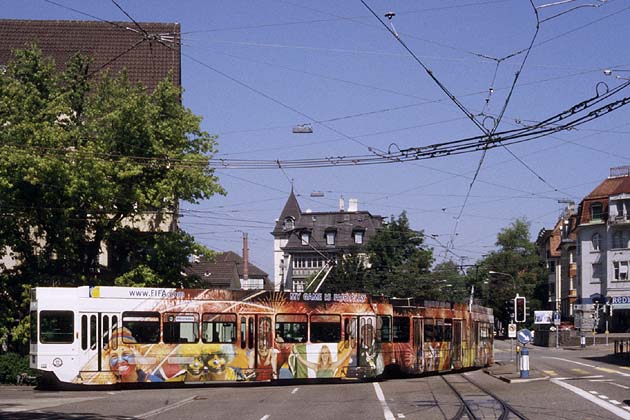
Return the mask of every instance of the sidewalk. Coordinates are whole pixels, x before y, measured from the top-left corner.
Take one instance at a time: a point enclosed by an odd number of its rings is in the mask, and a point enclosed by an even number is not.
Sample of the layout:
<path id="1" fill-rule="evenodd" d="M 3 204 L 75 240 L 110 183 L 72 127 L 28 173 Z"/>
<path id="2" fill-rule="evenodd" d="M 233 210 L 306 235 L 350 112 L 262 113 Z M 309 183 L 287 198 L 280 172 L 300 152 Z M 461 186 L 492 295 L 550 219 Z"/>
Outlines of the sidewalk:
<path id="1" fill-rule="evenodd" d="M 505 382 L 510 383 L 521 383 L 545 380 L 549 380 L 549 376 L 536 369 L 530 369 L 529 372 L 528 378 L 521 378 L 516 366 L 515 362 L 506 362 L 498 361 L 492 366 L 484 369 L 484 372 Z"/>

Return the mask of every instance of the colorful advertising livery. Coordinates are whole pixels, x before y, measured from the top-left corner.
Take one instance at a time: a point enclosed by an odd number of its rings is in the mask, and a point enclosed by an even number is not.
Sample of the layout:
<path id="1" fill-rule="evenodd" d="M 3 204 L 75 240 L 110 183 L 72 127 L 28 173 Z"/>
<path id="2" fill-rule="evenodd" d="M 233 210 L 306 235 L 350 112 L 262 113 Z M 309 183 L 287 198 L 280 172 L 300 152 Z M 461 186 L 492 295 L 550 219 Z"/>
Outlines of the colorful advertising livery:
<path id="1" fill-rule="evenodd" d="M 75 288 L 35 288 L 31 305 L 31 367 L 39 370 L 46 383 L 92 385 L 152 382 L 196 384 L 220 381 L 265 381 L 299 379 L 359 379 L 376 377 L 388 373 L 418 374 L 492 364 L 492 313 L 488 308 L 415 299 L 393 300 L 356 293 L 284 293 L 280 292 L 108 287 L 79 287 Z"/>

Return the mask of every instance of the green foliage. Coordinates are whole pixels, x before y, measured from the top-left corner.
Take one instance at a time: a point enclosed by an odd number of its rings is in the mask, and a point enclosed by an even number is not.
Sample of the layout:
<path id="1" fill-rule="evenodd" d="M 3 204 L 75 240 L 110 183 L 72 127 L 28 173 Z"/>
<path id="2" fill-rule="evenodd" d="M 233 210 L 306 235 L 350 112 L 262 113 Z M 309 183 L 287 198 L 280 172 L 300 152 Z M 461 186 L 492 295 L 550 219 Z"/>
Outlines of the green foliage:
<path id="1" fill-rule="evenodd" d="M 436 300 L 443 300 L 455 302 L 466 302 L 469 297 L 469 293 L 466 276 L 462 274 L 459 266 L 454 261 L 446 261 L 436 265 L 433 269 L 431 275 L 432 280 L 431 287 L 421 295 Z"/>
<path id="2" fill-rule="evenodd" d="M 30 373 L 28 358 L 28 356 L 20 355 L 16 353 L 11 352 L 0 354 L 0 383 L 5 384 L 15 384 L 17 376 L 23 373 Z"/>
<path id="3" fill-rule="evenodd" d="M 96 79 L 88 77 L 89 61 L 77 55 L 68 62 L 63 73 L 57 72 L 53 62 L 43 58 L 39 50 L 32 48 L 15 53 L 5 72 L 0 74 L 0 194 L 2 201 L 0 224 L 0 254 L 9 250 L 21 260 L 19 265 L 3 272 L 0 282 L 6 294 L 10 314 L 0 314 L 0 332 L 10 332 L 27 313 L 21 306 L 21 284 L 70 286 L 88 284 L 123 284 L 128 279 L 132 284 L 171 285 L 190 285 L 191 279 L 180 274 L 192 250 L 201 251 L 191 236 L 168 228 L 180 200 L 194 202 L 224 193 L 208 163 L 216 147 L 216 139 L 200 129 L 200 118 L 181 105 L 181 89 L 166 79 L 150 93 L 141 85 L 130 83 L 124 73 L 113 77 L 105 75 Z M 106 266 L 100 260 L 103 244 L 112 249 Z M 161 234 L 144 235 L 148 228 Z"/>
<path id="4" fill-rule="evenodd" d="M 368 271 L 366 267 L 366 256 L 359 253 L 358 249 L 354 248 L 348 253 L 341 257 L 328 276 L 321 289 L 322 291 L 331 293 L 352 291 L 361 292 L 365 292 L 367 287 L 367 279 Z"/>
<path id="5" fill-rule="evenodd" d="M 541 309 L 546 298 L 546 276 L 538 255 L 535 243 L 531 241 L 529 233 L 530 223 L 523 219 L 517 219 L 509 226 L 504 228 L 497 236 L 497 242 L 498 250 L 492 252 L 479 263 L 478 283 L 476 296 L 481 297 L 484 304 L 493 308 L 495 317 L 503 322 L 509 321 L 513 308 L 512 299 L 518 294 L 527 298 L 528 313 L 533 316 L 533 311 Z"/>
<path id="6" fill-rule="evenodd" d="M 368 288 L 372 293 L 398 297 L 419 296 L 422 292 L 430 289 L 433 281 L 428 273 L 433 260 L 432 250 L 423 248 L 424 236 L 422 232 L 415 231 L 410 228 L 408 219 L 404 211 L 397 219 L 393 217 L 367 244 L 370 266 L 368 274 Z"/>

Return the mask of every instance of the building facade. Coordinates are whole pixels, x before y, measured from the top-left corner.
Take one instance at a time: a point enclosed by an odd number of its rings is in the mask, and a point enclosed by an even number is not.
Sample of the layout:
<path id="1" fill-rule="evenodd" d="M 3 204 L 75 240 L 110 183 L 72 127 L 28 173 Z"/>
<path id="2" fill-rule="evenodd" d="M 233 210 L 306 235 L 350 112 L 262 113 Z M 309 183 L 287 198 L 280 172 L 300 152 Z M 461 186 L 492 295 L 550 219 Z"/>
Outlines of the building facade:
<path id="1" fill-rule="evenodd" d="M 576 308 L 582 312 L 584 319 L 591 319 L 601 331 L 607 327 L 612 332 L 630 332 L 630 167 L 611 168 L 610 176 L 596 187 L 579 205 L 575 230 L 577 250 L 577 286 L 578 304 Z M 606 307 L 612 308 L 612 313 L 606 313 Z"/>
<path id="2" fill-rule="evenodd" d="M 366 244 L 382 226 L 383 218 L 358 209 L 358 200 L 350 199 L 347 211 L 342 197 L 340 201 L 339 210 L 334 212 L 322 212 L 302 211 L 292 190 L 272 233 L 274 237 L 274 269 L 273 284 L 275 290 L 296 291 L 304 291 L 308 281 L 315 276 L 323 277 L 331 270 L 335 261 L 355 249 L 360 255 Z"/>

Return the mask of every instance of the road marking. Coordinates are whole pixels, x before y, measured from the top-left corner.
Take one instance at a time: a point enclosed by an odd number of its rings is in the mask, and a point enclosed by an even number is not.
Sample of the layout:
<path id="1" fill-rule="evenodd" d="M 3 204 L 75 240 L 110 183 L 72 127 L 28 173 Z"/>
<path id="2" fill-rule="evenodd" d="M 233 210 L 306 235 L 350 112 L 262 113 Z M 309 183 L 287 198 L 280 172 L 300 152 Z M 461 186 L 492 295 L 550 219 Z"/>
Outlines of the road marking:
<path id="1" fill-rule="evenodd" d="M 135 416 L 135 418 L 139 419 L 143 419 L 151 417 L 174 409 L 189 403 L 193 401 L 197 396 L 196 395 L 172 404 L 167 405 L 158 409 L 154 410 Z"/>
<path id="2" fill-rule="evenodd" d="M 614 369 L 600 367 L 596 367 L 596 369 L 604 372 L 617 374 L 628 377 L 630 376 L 630 374 L 624 373 Z"/>
<path id="3" fill-rule="evenodd" d="M 544 373 L 549 376 L 557 376 L 557 373 L 553 370 L 543 370 Z"/>
<path id="4" fill-rule="evenodd" d="M 395 418 L 392 412 L 388 406 L 386 402 L 384 394 L 379 384 L 375 382 L 373 382 L 373 384 L 377 397 L 378 398 L 384 413 L 385 419 L 388 420 L 395 420 Z"/>
<path id="5" fill-rule="evenodd" d="M 105 397 L 73 397 L 69 398 L 61 397 L 30 398 L 20 399 L 15 399 L 10 402 L 12 406 L 0 408 L 0 413 L 5 412 L 18 412 L 39 410 L 67 404 L 73 404 L 103 398 Z"/>
<path id="6" fill-rule="evenodd" d="M 572 368 L 570 370 L 578 374 L 585 375 L 589 375 L 587 374 L 591 373 L 583 369 L 577 368 Z"/>
<path id="7" fill-rule="evenodd" d="M 626 420 L 630 420 L 630 413 L 629 413 L 610 403 L 593 396 L 591 393 L 585 391 L 580 388 L 574 386 L 558 380 L 553 378 L 549 381 L 571 391 L 580 396 L 605 409 L 621 418 Z"/>
<path id="8" fill-rule="evenodd" d="M 270 418 L 270 415 L 266 415 L 264 416 L 259 420 L 266 420 Z"/>
<path id="9" fill-rule="evenodd" d="M 613 385 L 619 387 L 623 389 L 630 389 L 630 387 L 623 385 L 612 382 L 610 383 Z"/>
<path id="10" fill-rule="evenodd" d="M 590 379 L 589 382 L 609 382 L 613 381 L 613 379 Z"/>
<path id="11" fill-rule="evenodd" d="M 587 367 L 592 368 L 609 373 L 613 373 L 622 375 L 623 376 L 630 377 L 630 374 L 628 374 L 612 369 L 600 367 L 593 365 L 588 364 L 567 359 L 556 357 L 547 356 L 543 356 L 540 358 L 554 359 L 572 363 Z M 576 371 L 576 369 L 572 369 L 570 370 Z"/>
<path id="12" fill-rule="evenodd" d="M 298 390 L 300 388 L 295 387 L 297 388 L 294 388 L 291 393 L 291 394 L 295 394 Z"/>
<path id="13" fill-rule="evenodd" d="M 610 398 L 607 396 L 603 395 L 599 395 L 599 397 L 605 400 L 607 400 Z"/>
<path id="14" fill-rule="evenodd" d="M 591 394 L 598 395 L 598 392 L 596 391 L 589 391 Z"/>
<path id="15" fill-rule="evenodd" d="M 399 418 L 406 418 L 404 414 L 402 413 L 398 413 L 397 416 Z"/>
<path id="16" fill-rule="evenodd" d="M 609 400 L 609 402 L 616 405 L 620 405 L 622 403 L 616 400 Z"/>

